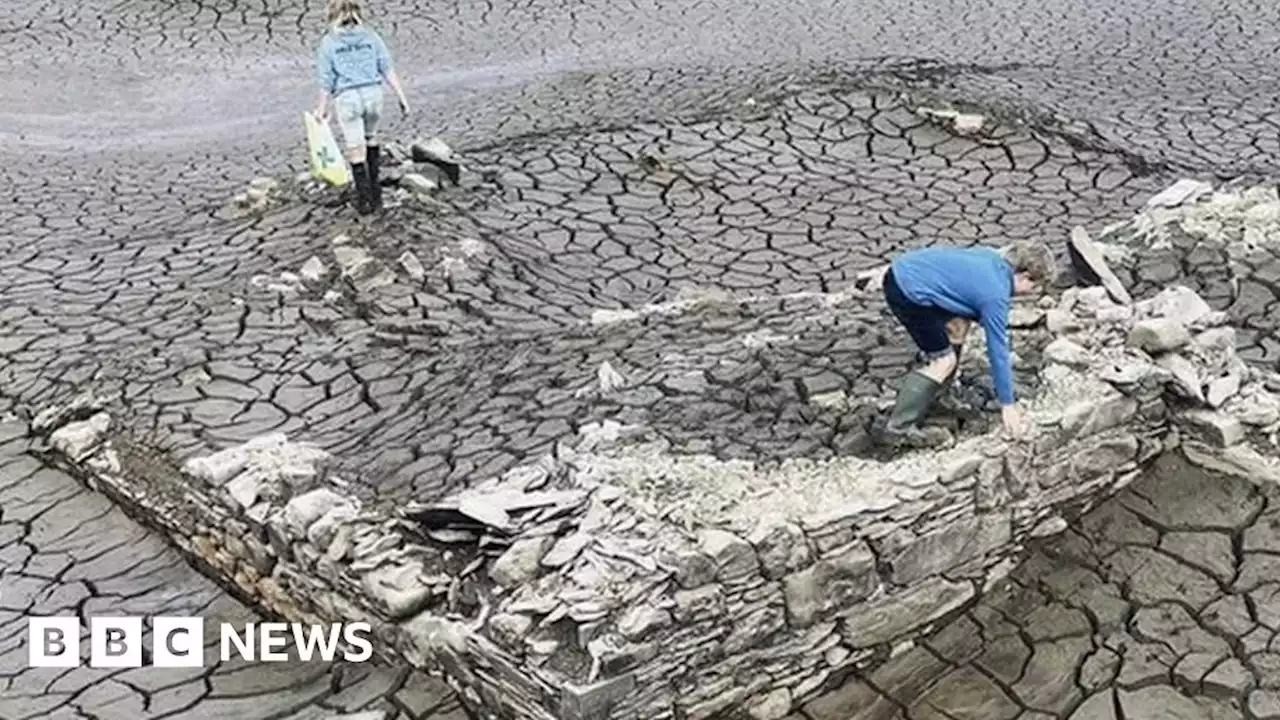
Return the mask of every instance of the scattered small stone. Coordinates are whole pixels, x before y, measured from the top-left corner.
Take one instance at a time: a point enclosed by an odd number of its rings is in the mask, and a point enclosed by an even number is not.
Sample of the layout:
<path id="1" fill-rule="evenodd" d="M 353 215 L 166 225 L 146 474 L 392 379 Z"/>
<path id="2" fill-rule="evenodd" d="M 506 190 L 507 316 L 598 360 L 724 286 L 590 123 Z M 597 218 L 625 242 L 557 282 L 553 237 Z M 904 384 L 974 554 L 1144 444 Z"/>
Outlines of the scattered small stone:
<path id="1" fill-rule="evenodd" d="M 456 277 L 461 276 L 466 273 L 468 267 L 464 259 L 456 257 L 448 256 L 441 259 L 438 265 L 441 272 L 447 277 Z"/>
<path id="2" fill-rule="evenodd" d="M 1213 447 L 1224 448 L 1240 442 L 1244 437 L 1243 425 L 1234 417 L 1218 412 L 1202 410 L 1185 411 L 1181 416 L 1199 437 Z"/>
<path id="3" fill-rule="evenodd" d="M 1092 356 L 1090 352 L 1080 345 L 1065 338 L 1060 338 L 1047 345 L 1043 353 L 1046 360 L 1061 364 L 1081 368 L 1090 366 Z"/>
<path id="4" fill-rule="evenodd" d="M 259 177 L 250 181 L 249 186 L 249 190 L 264 194 L 274 191 L 279 187 L 279 183 L 276 179 L 268 177 Z"/>
<path id="5" fill-rule="evenodd" d="M 1129 344 L 1144 350 L 1154 355 L 1177 350 L 1185 346 L 1191 342 L 1190 333 L 1184 325 L 1176 320 L 1168 318 L 1160 318 L 1140 321 L 1134 325 L 1129 334 L 1128 339 Z"/>
<path id="6" fill-rule="evenodd" d="M 550 548 L 554 538 L 546 537 L 519 539 L 490 566 L 489 575 L 495 583 L 505 587 L 513 587 L 532 580 L 538 575 L 539 563 Z"/>
<path id="7" fill-rule="evenodd" d="M 416 256 L 410 251 L 406 251 L 399 257 L 398 261 L 404 269 L 407 275 L 413 280 L 417 282 L 422 282 L 426 276 L 426 269 Z"/>
<path id="8" fill-rule="evenodd" d="M 1055 334 L 1062 334 L 1074 332 L 1081 329 L 1081 324 L 1078 318 L 1069 312 L 1060 310 L 1048 310 L 1045 314 L 1046 325 L 1049 331 Z"/>
<path id="9" fill-rule="evenodd" d="M 1015 307 L 1010 310 L 1008 326 L 1017 329 L 1027 329 L 1032 328 L 1040 324 L 1045 318 L 1045 314 L 1043 310 L 1033 308 L 1021 307 Z"/>
<path id="10" fill-rule="evenodd" d="M 815 407 L 835 411 L 848 410 L 851 406 L 849 399 L 845 392 L 840 390 L 830 392 L 822 393 L 814 395 L 809 398 L 808 402 Z"/>
<path id="11" fill-rule="evenodd" d="M 247 452 L 240 447 L 234 447 L 204 457 L 196 458 L 187 461 L 182 468 L 185 473 L 192 477 L 214 485 L 223 485 L 244 470 L 249 460 Z"/>
<path id="12" fill-rule="evenodd" d="M 312 256 L 303 265 L 300 269 L 300 274 L 303 280 L 312 285 L 318 285 L 323 283 L 328 273 L 328 269 L 325 265 L 318 257 Z"/>
<path id="13" fill-rule="evenodd" d="M 409 172 L 403 175 L 400 182 L 401 186 L 414 193 L 428 195 L 438 190 L 438 184 L 419 173 Z"/>
<path id="14" fill-rule="evenodd" d="M 498 640 L 510 647 L 516 647 L 533 628 L 534 623 L 533 619 L 525 615 L 519 614 L 501 613 L 489 618 L 488 626 Z"/>
<path id="15" fill-rule="evenodd" d="M 334 508 L 347 502 L 345 498 L 326 488 L 320 488 L 295 497 L 289 501 L 285 507 L 284 516 L 285 521 L 297 536 L 304 537 L 309 526 Z"/>
<path id="16" fill-rule="evenodd" d="M 651 151 L 644 151 L 639 154 L 638 163 L 645 170 L 651 172 L 670 172 L 670 163 L 658 153 Z"/>
<path id="17" fill-rule="evenodd" d="M 982 130 L 985 124 L 985 119 L 982 115 L 961 113 L 956 115 L 953 120 L 952 126 L 955 131 L 962 135 L 967 135 L 975 133 Z"/>
<path id="18" fill-rule="evenodd" d="M 432 137 L 427 139 L 412 143 L 410 151 L 412 158 L 415 162 L 433 162 L 451 164 L 461 164 L 461 159 L 445 141 L 438 137 Z"/>
<path id="19" fill-rule="evenodd" d="M 242 507 L 247 510 L 257 503 L 263 484 L 263 479 L 259 474 L 248 472 L 241 472 L 225 486 L 230 497 Z"/>
<path id="20" fill-rule="evenodd" d="M 949 127 L 959 135 L 971 135 L 979 132 L 986 126 L 986 118 L 980 114 L 970 113 L 963 113 L 955 110 L 947 109 L 920 108 L 917 113 L 936 120 Z"/>
<path id="21" fill-rule="evenodd" d="M 1134 316 L 1134 311 L 1132 307 L 1121 305 L 1106 307 L 1097 309 L 1094 316 L 1097 321 L 1101 323 L 1110 323 L 1117 324 L 1129 322 Z"/>
<path id="22" fill-rule="evenodd" d="M 608 394 L 623 389 L 626 385 L 626 380 L 620 373 L 616 371 L 608 361 L 603 361 L 598 370 L 597 375 L 600 391 L 605 394 Z"/>
<path id="23" fill-rule="evenodd" d="M 635 320 L 639 318 L 640 314 L 633 310 L 620 310 L 598 309 L 592 312 L 590 321 L 593 326 L 603 326 Z"/>
<path id="24" fill-rule="evenodd" d="M 810 403 L 814 397 L 843 389 L 847 384 L 844 378 L 836 372 L 829 370 L 825 370 L 817 374 L 801 378 L 798 382 L 802 396 Z"/>
<path id="25" fill-rule="evenodd" d="M 232 204 L 239 214 L 250 214 L 264 211 L 270 206 L 275 198 L 279 185 L 277 180 L 267 177 L 260 177 L 251 181 L 245 191 L 234 196 Z"/>
<path id="26" fill-rule="evenodd" d="M 1219 408 L 1228 400 L 1236 395 L 1242 385 L 1242 377 L 1240 373 L 1232 372 L 1222 377 L 1216 378 L 1208 382 L 1205 386 L 1204 396 L 1209 405 L 1214 408 Z"/>
<path id="27" fill-rule="evenodd" d="M 1184 286 L 1174 286 L 1164 290 L 1154 297 L 1137 303 L 1135 307 L 1139 312 L 1151 317 L 1162 317 L 1171 319 L 1188 326 L 1201 321 L 1213 312 L 1212 308 L 1194 291 Z"/>
<path id="28" fill-rule="evenodd" d="M 1174 353 L 1160 356 L 1156 361 L 1157 365 L 1171 374 L 1175 390 L 1180 394 L 1199 403 L 1204 403 L 1205 399 L 1202 392 L 1202 385 L 1198 371 L 1194 364 L 1181 354 Z"/>
<path id="29" fill-rule="evenodd" d="M 81 393 L 67 403 L 53 405 L 36 414 L 29 425 L 33 434 L 43 435 L 62 426 L 71 421 L 87 419 L 95 415 L 107 405 L 107 398 L 90 393 Z"/>
<path id="30" fill-rule="evenodd" d="M 52 447 L 76 462 L 86 459 L 102 441 L 111 426 L 111 418 L 108 413 L 100 412 L 87 420 L 69 423 L 54 431 L 50 436 L 50 443 Z"/>
<path id="31" fill-rule="evenodd" d="M 409 617 L 423 608 L 431 597 L 431 588 L 419 579 L 419 565 L 389 564 L 375 568 L 363 576 L 361 583 L 364 591 L 384 606 L 392 619 L 399 619 Z"/>
<path id="32" fill-rule="evenodd" d="M 334 247 L 334 254 L 340 269 L 342 277 L 359 293 L 367 293 L 394 284 L 395 276 L 385 268 L 364 248 L 347 245 Z"/>

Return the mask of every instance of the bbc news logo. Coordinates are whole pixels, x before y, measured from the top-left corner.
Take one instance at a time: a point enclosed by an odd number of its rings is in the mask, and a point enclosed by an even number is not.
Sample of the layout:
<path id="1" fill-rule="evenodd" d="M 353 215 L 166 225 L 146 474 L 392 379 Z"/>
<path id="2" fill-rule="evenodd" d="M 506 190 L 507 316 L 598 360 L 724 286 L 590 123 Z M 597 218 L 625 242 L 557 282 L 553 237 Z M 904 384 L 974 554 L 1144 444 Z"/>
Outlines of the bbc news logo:
<path id="1" fill-rule="evenodd" d="M 327 625 L 306 625 L 298 623 L 250 623 L 239 626 L 229 623 L 219 623 L 220 660 L 226 663 L 236 656 L 246 661 L 285 662 L 295 659 L 287 652 L 291 639 L 297 659 L 331 661 L 338 657 L 349 662 L 363 662 L 372 658 L 371 625 L 363 622 Z M 89 666 L 96 668 L 131 668 L 144 666 L 144 617 L 91 617 L 89 625 Z M 157 667 L 200 667 L 205 665 L 205 621 L 197 617 L 168 616 L 151 618 L 150 664 Z M 78 617 L 30 617 L 29 621 L 28 646 L 29 667 L 77 667 L 81 665 L 82 628 Z"/>

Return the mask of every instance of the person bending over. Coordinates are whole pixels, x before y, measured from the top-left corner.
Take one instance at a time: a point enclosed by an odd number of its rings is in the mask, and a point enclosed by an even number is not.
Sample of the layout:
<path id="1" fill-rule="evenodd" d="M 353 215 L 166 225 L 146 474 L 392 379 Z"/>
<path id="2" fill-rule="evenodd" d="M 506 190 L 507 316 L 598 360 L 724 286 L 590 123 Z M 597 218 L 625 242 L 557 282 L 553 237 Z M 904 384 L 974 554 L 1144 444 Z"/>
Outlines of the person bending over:
<path id="1" fill-rule="evenodd" d="M 382 208 L 382 199 L 379 172 L 380 151 L 376 133 L 383 109 L 382 82 L 386 82 L 396 94 L 401 112 L 407 114 L 409 106 L 398 77 L 392 66 L 389 51 L 379 34 L 364 25 L 365 12 L 360 0 L 330 0 L 327 9 L 328 30 L 321 40 L 316 57 L 320 98 L 315 114 L 321 122 L 327 122 L 330 103 L 335 107 L 347 159 L 350 164 L 356 189 L 356 210 L 364 215 Z"/>
<path id="2" fill-rule="evenodd" d="M 949 391 L 959 370 L 959 355 L 970 324 L 976 321 L 984 328 L 990 366 L 1005 428 L 1018 436 L 1026 430 L 1026 420 L 1015 401 L 1011 352 L 1008 335 L 1008 320 L 1013 294 L 1030 294 L 1053 279 L 1054 257 L 1046 245 L 1039 242 L 1018 242 L 1001 250 L 988 247 L 930 247 L 907 252 L 893 260 L 882 282 L 888 306 L 922 352 L 926 365 L 906 375 L 884 429 L 888 442 L 909 442 L 919 434 L 919 425 L 940 395 Z"/>

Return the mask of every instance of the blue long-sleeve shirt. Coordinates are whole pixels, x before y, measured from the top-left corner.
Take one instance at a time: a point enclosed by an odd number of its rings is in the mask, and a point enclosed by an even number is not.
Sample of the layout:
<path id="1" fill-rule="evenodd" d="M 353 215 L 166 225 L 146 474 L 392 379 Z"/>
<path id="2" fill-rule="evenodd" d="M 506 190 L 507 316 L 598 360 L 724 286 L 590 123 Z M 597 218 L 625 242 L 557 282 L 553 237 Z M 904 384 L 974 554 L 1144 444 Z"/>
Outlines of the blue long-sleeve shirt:
<path id="1" fill-rule="evenodd" d="M 332 30 L 324 36 L 317 51 L 316 62 L 319 87 L 333 95 L 348 89 L 378 84 L 392 69 L 389 51 L 382 39 L 376 32 L 361 25 Z"/>
<path id="2" fill-rule="evenodd" d="M 939 308 L 970 320 L 977 320 L 984 329 L 992 375 L 998 399 L 1005 406 L 1014 402 L 1011 354 L 1008 335 L 1008 320 L 1013 290 L 1013 268 L 996 250 L 984 247 L 936 247 L 910 251 L 896 258 L 891 264 L 893 275 L 904 295 L 913 303 Z"/>

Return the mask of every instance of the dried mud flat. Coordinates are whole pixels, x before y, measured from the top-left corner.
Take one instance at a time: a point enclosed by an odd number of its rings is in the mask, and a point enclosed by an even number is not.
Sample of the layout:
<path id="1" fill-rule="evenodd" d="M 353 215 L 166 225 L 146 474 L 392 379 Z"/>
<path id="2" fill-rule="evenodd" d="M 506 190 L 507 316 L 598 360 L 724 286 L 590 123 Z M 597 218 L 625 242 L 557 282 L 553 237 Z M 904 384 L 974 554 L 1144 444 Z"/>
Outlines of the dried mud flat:
<path id="1" fill-rule="evenodd" d="M 405 205 L 382 223 L 356 224 L 346 210 L 291 196 L 263 214 L 229 220 L 221 209 L 250 178 L 296 173 L 300 110 L 310 101 L 310 46 L 319 17 L 315 4 L 50 3 L 2 9 L 0 176 L 11 190 L 0 205 L 0 387 L 6 412 L 39 407 L 87 385 L 121 391 L 138 423 L 184 453 L 215 449 L 270 430 L 307 438 L 367 469 L 370 494 L 424 500 L 532 457 L 599 416 L 627 413 L 586 392 L 607 360 L 624 378 L 669 377 L 658 394 L 636 399 L 676 445 L 729 458 L 828 458 L 852 452 L 857 433 L 810 413 L 808 398 L 834 390 L 880 397 L 911 357 L 896 333 L 861 335 L 837 317 L 793 334 L 787 324 L 792 293 L 834 292 L 897 250 L 937 242 L 1066 237 L 1076 224 L 1096 233 L 1181 177 L 1276 176 L 1276 112 L 1255 88 L 1277 74 L 1269 37 L 1277 8 L 1239 1 L 1210 10 L 1171 4 L 955 4 L 944 10 L 900 1 L 805 10 L 784 3 L 587 5 L 567 10 L 537 3 L 378 6 L 421 112 L 390 124 L 396 136 L 443 135 L 463 153 L 473 174 L 425 208 Z M 1007 718 L 1280 717 L 1276 601 L 1269 589 L 1271 492 L 1178 474 L 1145 481 L 1032 555 L 1010 584 L 948 629 L 957 644 L 927 643 L 906 653 L 900 676 L 860 678 L 796 712 L 806 717 Z M 0 718 L 323 718 L 360 711 L 417 718 L 461 716 L 442 685 L 392 670 L 294 664 L 269 672 L 217 666 L 198 672 L 26 669 L 27 613 L 248 613 L 103 499 L 28 457 L 18 415 L 5 424 L 0 498 Z M 325 303 L 323 288 L 285 296 L 254 278 L 276 278 L 318 255 L 336 267 L 331 238 L 345 232 L 396 274 L 405 290 L 380 303 Z M 1273 266 L 1259 260 L 1225 297 L 1248 361 L 1276 365 Z M 592 314 L 724 294 L 756 298 L 754 310 L 656 315 L 645 328 L 595 333 Z M 919 113 L 948 99 L 987 120 L 971 135 Z M 1195 267 L 1183 257 L 1134 269 L 1137 284 L 1165 285 Z M 397 263 L 407 249 L 425 266 L 417 281 Z"/>

